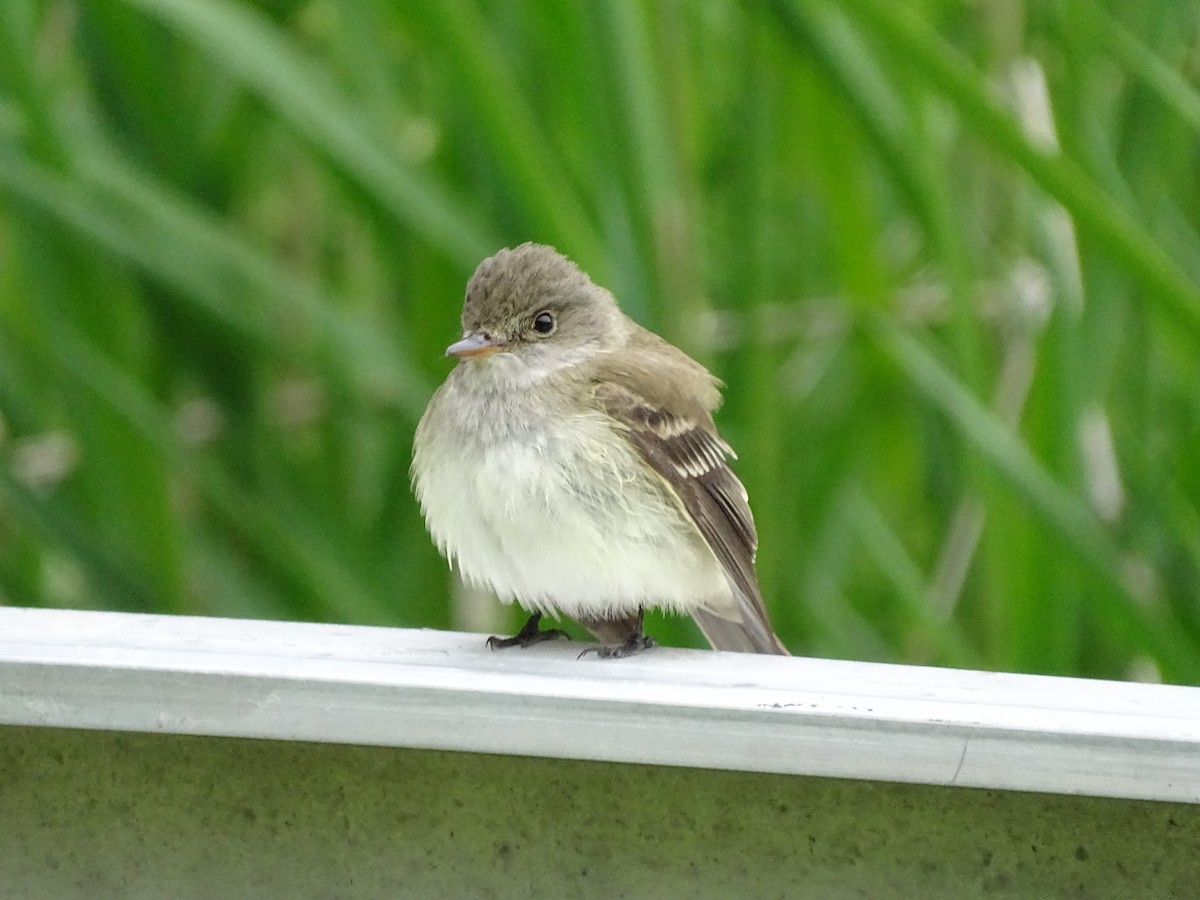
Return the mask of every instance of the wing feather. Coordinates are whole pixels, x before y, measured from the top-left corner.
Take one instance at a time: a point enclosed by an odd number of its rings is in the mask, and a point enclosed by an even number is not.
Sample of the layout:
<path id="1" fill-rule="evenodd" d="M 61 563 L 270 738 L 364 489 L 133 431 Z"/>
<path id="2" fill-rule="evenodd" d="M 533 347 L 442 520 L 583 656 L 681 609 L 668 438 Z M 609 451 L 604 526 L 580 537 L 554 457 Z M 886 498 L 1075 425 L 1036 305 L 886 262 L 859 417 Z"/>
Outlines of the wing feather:
<path id="1" fill-rule="evenodd" d="M 714 647 L 764 653 L 787 654 L 770 627 L 754 570 L 757 534 L 745 489 L 726 461 L 735 454 L 717 432 L 710 413 L 720 398 L 707 371 L 665 342 L 659 342 L 658 354 L 665 346 L 679 356 L 672 359 L 686 376 L 701 372 L 712 390 L 697 398 L 682 390 L 660 390 L 659 396 L 649 397 L 634 385 L 671 385 L 671 367 L 657 366 L 653 372 L 637 372 L 629 360 L 597 371 L 594 381 L 595 396 L 601 407 L 624 428 L 642 457 L 673 491 L 722 566 L 736 601 L 739 622 L 710 611 L 698 612 L 694 617 Z M 640 340 L 659 339 L 645 331 Z"/>

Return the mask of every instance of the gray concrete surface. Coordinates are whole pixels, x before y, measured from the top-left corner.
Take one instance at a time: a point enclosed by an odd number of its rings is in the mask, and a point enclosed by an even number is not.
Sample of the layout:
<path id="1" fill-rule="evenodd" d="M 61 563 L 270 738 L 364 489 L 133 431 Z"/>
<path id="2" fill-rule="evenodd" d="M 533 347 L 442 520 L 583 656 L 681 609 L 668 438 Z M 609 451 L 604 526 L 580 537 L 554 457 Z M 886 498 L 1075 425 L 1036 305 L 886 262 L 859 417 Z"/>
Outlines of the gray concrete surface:
<path id="1" fill-rule="evenodd" d="M 1013 898 L 1194 898 L 1200 895 L 1200 807 L 1183 804 L 1061 796 L 720 771 L 372 747 L 0 726 L 0 897 L 21 898 L 242 898 L 568 897 Z"/>

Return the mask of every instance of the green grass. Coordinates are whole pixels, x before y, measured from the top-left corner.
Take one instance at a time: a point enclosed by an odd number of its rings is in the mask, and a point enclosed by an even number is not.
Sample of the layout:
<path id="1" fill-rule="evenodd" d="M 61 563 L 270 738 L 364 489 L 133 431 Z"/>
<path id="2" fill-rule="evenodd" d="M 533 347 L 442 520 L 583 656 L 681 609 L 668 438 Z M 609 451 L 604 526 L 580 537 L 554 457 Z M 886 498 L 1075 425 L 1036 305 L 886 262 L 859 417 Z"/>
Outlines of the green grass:
<path id="1" fill-rule="evenodd" d="M 357 4 L 210 0 L 21 0 L 0 5 L 0 598 L 9 603 L 451 627 L 510 628 L 520 614 L 462 596 L 428 539 L 407 485 L 412 430 L 430 392 L 446 373 L 464 282 L 483 255 L 530 238 L 556 245 L 617 294 L 627 311 L 708 363 L 728 384 L 719 424 L 737 451 L 762 534 L 759 575 L 781 637 L 800 654 L 1200 683 L 1200 14 L 1188 3 L 1061 0 L 1027 6 L 833 1 Z M 651 630 L 666 642 L 702 645 L 690 623 L 656 619 Z"/>

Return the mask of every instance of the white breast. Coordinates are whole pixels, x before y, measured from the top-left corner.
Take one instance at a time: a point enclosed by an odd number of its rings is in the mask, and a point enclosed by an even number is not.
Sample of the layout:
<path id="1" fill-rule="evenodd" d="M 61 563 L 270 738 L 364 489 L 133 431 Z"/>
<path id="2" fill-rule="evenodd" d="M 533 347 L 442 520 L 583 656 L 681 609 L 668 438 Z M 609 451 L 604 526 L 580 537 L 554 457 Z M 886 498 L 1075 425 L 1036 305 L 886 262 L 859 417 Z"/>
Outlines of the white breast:
<path id="1" fill-rule="evenodd" d="M 685 613 L 698 608 L 728 608 L 733 600 L 719 564 L 666 486 L 648 468 L 607 417 L 599 413 L 568 416 L 506 392 L 504 399 L 471 389 L 452 376 L 434 398 L 417 431 L 414 456 L 415 487 L 426 521 L 438 546 L 467 579 L 490 588 L 503 600 L 515 599 L 530 610 L 594 618 L 651 606 Z"/>

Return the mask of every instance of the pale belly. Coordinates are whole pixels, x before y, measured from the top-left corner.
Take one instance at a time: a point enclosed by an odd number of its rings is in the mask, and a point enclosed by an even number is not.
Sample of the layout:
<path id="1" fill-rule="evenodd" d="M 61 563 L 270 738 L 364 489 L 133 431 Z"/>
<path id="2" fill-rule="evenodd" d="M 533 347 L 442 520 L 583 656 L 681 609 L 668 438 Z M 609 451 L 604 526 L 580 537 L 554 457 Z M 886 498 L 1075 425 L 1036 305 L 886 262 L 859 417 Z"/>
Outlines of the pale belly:
<path id="1" fill-rule="evenodd" d="M 601 415 L 557 421 L 552 437 L 547 429 L 508 429 L 494 423 L 465 437 L 455 419 L 445 418 L 437 440 L 418 432 L 416 490 L 435 542 L 468 581 L 488 587 L 504 600 L 515 599 L 527 610 L 596 618 L 635 611 L 640 605 L 686 613 L 699 608 L 727 609 L 733 601 L 721 567 L 673 496 Z"/>

